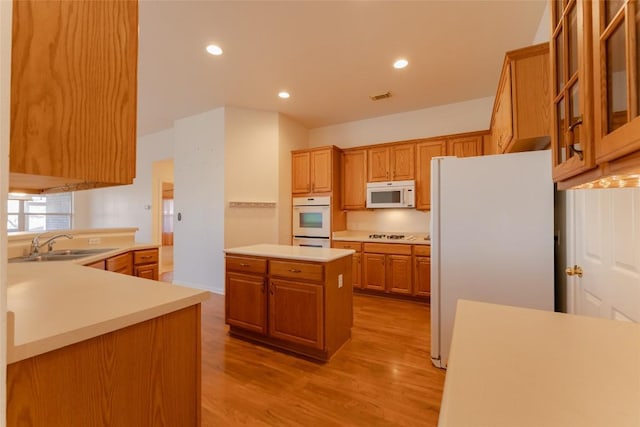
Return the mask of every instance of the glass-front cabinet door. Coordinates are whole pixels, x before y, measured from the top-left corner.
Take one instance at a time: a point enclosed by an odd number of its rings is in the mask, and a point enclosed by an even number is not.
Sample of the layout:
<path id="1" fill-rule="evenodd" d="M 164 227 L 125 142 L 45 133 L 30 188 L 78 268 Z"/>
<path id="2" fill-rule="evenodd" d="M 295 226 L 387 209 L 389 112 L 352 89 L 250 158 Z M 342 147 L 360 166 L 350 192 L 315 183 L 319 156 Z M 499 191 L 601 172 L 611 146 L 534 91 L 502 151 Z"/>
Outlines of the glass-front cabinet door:
<path id="1" fill-rule="evenodd" d="M 602 0 L 593 2 L 594 83 L 595 97 L 594 109 L 595 119 L 594 135 L 595 139 L 596 159 L 598 163 L 614 159 L 640 149 L 640 31 L 640 9 L 637 0 Z"/>
<path id="2" fill-rule="evenodd" d="M 591 2 L 574 0 L 551 0 L 552 35 L 550 48 L 552 68 L 552 86 L 553 116 L 552 141 L 553 169 L 554 181 L 564 180 L 595 167 L 593 143 L 593 100 L 591 60 Z"/>

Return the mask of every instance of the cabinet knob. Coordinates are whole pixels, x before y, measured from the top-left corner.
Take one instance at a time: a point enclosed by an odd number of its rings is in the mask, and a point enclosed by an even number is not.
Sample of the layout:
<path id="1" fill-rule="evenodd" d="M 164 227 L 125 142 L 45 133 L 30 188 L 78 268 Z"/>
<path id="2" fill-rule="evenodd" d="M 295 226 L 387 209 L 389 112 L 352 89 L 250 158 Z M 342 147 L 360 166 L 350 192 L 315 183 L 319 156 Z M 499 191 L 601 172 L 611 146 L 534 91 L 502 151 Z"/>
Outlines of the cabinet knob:
<path id="1" fill-rule="evenodd" d="M 248 267 L 251 265 L 244 263 L 240 263 L 240 267 Z"/>
<path id="2" fill-rule="evenodd" d="M 573 276 L 575 275 L 581 278 L 583 275 L 583 270 L 580 266 L 576 265 L 572 266 L 574 267 L 568 267 L 564 270 L 568 276 Z"/>
<path id="3" fill-rule="evenodd" d="M 292 273 L 298 273 L 302 272 L 302 270 L 296 269 L 289 269 L 288 271 Z"/>

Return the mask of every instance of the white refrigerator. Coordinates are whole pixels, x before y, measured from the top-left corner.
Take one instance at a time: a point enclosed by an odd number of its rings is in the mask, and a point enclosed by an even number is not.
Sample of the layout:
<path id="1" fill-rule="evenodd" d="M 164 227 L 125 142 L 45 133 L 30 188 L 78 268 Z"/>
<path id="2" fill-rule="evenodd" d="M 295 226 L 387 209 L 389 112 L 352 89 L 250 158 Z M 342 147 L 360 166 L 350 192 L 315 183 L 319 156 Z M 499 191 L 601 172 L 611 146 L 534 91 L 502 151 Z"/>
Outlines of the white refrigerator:
<path id="1" fill-rule="evenodd" d="M 431 184 L 431 356 L 433 365 L 446 369 L 458 298 L 554 311 L 554 187 L 551 174 L 551 155 L 549 150 L 464 158 L 442 157 L 432 159 Z"/>

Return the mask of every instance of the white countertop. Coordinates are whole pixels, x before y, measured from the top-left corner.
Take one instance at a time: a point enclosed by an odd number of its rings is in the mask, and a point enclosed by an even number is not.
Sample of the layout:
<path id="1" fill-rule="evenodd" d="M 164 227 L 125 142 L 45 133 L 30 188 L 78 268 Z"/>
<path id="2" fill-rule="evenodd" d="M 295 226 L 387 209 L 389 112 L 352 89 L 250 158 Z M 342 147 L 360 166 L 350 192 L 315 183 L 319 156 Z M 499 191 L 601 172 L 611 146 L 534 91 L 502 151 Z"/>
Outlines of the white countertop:
<path id="1" fill-rule="evenodd" d="M 640 426 L 640 324 L 459 300 L 438 426 L 547 427 L 567 427 Z"/>
<path id="2" fill-rule="evenodd" d="M 428 233 L 389 232 L 359 231 L 346 230 L 342 231 L 337 231 L 332 233 L 332 239 L 336 241 L 356 241 L 361 242 L 384 243 L 409 244 L 430 245 L 431 241 Z M 373 234 L 384 234 L 388 235 L 395 234 L 401 234 L 407 237 L 404 239 L 372 238 L 368 237 Z"/>
<path id="3" fill-rule="evenodd" d="M 91 338 L 196 304 L 208 298 L 209 292 L 86 267 L 77 264 L 86 264 L 96 259 L 105 258 L 105 253 L 72 261 L 33 262 L 8 264 L 7 308 L 10 312 L 8 324 L 7 362 L 11 363 Z M 152 245 L 136 245 L 109 252 L 108 256 L 133 249 L 141 249 L 158 246 Z"/>
<path id="4" fill-rule="evenodd" d="M 308 261 L 325 262 L 329 262 L 355 253 L 355 251 L 350 249 L 343 249 L 321 248 L 268 244 L 259 244 L 255 245 L 224 249 L 225 254 L 237 255 L 258 256 L 272 258 L 279 258 Z"/>

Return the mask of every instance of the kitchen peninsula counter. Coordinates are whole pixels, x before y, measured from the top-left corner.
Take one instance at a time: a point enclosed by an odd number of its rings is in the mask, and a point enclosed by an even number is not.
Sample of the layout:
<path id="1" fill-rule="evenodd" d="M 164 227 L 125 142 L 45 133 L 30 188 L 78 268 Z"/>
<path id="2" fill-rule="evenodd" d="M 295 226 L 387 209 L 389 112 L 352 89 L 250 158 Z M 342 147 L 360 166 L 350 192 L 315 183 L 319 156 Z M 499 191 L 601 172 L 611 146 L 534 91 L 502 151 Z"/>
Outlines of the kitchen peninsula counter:
<path id="1" fill-rule="evenodd" d="M 325 362 L 350 339 L 353 320 L 352 261 L 353 250 L 266 244 L 249 246 L 225 249 L 226 276 L 225 281 L 225 321 L 230 327 L 231 335 L 293 352 Z"/>
<path id="2" fill-rule="evenodd" d="M 95 257 L 87 257 L 79 260 L 17 263 L 8 264 L 7 306 L 9 311 L 7 325 L 7 425 L 98 425 L 105 422 L 115 425 L 154 425 L 160 418 L 170 425 L 198 425 L 200 417 L 200 330 L 201 302 L 208 298 L 209 292 L 82 266 Z M 144 247 L 148 245 L 132 245 L 114 252 Z"/>
<path id="3" fill-rule="evenodd" d="M 438 426 L 490 426 L 495 427 L 574 426 L 640 426 L 640 324 L 477 302 L 459 300 Z"/>

